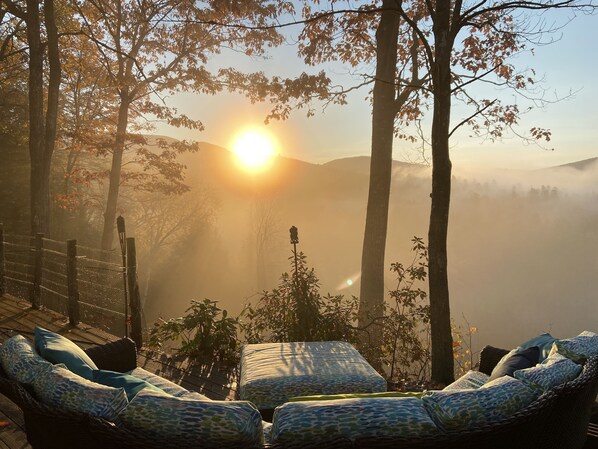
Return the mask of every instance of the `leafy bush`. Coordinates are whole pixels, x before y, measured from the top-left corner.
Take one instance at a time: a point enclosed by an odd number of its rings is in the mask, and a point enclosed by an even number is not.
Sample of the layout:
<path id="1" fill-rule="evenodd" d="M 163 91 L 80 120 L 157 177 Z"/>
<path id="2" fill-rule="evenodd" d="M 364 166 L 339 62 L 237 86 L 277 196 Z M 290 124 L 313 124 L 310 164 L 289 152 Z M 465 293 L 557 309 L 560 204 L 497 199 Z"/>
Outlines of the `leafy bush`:
<path id="1" fill-rule="evenodd" d="M 292 274 L 283 273 L 278 287 L 270 291 L 263 292 L 256 305 L 247 305 L 241 315 L 247 319 L 240 323 L 248 343 L 273 342 L 306 341 L 341 340 L 355 342 L 355 331 L 353 324 L 356 318 L 358 302 L 356 297 L 347 300 L 341 295 L 322 297 L 319 291 L 319 281 L 313 270 L 307 266 L 305 254 L 296 253 L 296 270 L 294 252 L 290 259 L 295 270 Z"/>
<path id="2" fill-rule="evenodd" d="M 383 360 L 388 370 L 388 381 L 396 384 L 417 383 L 429 378 L 430 372 L 430 333 L 429 329 L 430 315 L 427 293 L 422 287 L 427 277 L 428 257 L 427 248 L 421 238 L 413 237 L 413 258 L 408 266 L 398 262 L 391 264 L 391 271 L 396 274 L 397 282 L 395 289 L 389 292 L 390 300 L 386 305 L 384 325 L 384 335 L 382 352 Z"/>
<path id="3" fill-rule="evenodd" d="M 150 332 L 149 347 L 160 348 L 167 342 L 182 340 L 178 352 L 189 357 L 203 357 L 220 361 L 227 364 L 237 364 L 239 344 L 237 334 L 238 320 L 227 316 L 228 312 L 217 307 L 217 301 L 206 299 L 202 302 L 192 300 L 190 306 L 183 317 L 174 318 L 166 321 L 162 320 L 156 323 Z"/>
<path id="4" fill-rule="evenodd" d="M 387 371 L 387 380 L 397 388 L 411 390 L 429 388 L 431 366 L 430 312 L 427 292 L 423 288 L 427 279 L 428 259 L 427 247 L 421 238 L 413 237 L 412 242 L 413 257 L 409 265 L 393 263 L 390 270 L 396 274 L 397 282 L 395 289 L 389 292 L 390 300 L 385 306 L 384 335 L 382 355 Z M 471 326 L 464 317 L 465 326 L 452 323 L 453 343 L 453 353 L 455 361 L 455 374 L 458 378 L 468 370 L 475 367 L 475 353 L 473 349 L 473 337 L 478 328 Z"/>

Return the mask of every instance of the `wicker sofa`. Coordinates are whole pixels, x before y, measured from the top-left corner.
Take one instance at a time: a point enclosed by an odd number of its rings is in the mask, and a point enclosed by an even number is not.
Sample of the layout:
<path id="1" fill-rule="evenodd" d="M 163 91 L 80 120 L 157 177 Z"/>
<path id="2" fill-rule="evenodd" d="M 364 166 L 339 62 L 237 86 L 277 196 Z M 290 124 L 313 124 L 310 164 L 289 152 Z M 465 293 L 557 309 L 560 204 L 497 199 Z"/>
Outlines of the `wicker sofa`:
<path id="1" fill-rule="evenodd" d="M 536 448 L 575 449 L 583 446 L 591 409 L 598 387 L 598 358 L 594 357 L 585 363 L 582 373 L 574 380 L 545 393 L 526 407 L 505 420 L 472 430 L 444 434 L 423 438 L 358 438 L 354 440 L 337 439 L 309 445 L 290 443 L 283 447 L 361 448 L 383 447 L 402 448 L 507 448 Z M 83 414 L 66 412 L 49 406 L 37 400 L 34 393 L 27 386 L 8 379 L 2 370 L 0 374 L 0 392 L 16 403 L 23 411 L 28 440 L 34 448 L 136 448 L 153 449 L 210 447 L 200 442 L 187 439 L 158 438 L 134 432 L 110 422 Z M 91 348 L 85 351 L 100 369 L 124 372 L 132 370 L 136 365 L 136 350 L 133 342 L 126 339 Z M 488 374 L 506 351 L 486 346 L 482 352 L 480 369 Z M 282 447 L 274 444 L 272 448 Z"/>

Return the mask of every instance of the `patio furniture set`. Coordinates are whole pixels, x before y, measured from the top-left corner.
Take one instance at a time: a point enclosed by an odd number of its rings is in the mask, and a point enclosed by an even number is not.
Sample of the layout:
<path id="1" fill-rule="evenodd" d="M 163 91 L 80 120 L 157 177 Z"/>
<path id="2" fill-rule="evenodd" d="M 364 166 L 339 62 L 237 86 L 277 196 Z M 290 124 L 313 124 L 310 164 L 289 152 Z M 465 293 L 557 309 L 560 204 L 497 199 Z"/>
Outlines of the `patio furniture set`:
<path id="1" fill-rule="evenodd" d="M 339 342 L 282 343 L 245 346 L 242 351 L 239 391 L 240 401 L 214 401 L 137 367 L 136 348 L 132 340 L 124 339 L 83 350 L 66 338 L 37 327 L 33 344 L 18 334 L 0 345 L 0 392 L 16 403 L 23 411 L 28 440 L 34 448 L 178 448 L 359 448 L 382 447 L 405 448 L 537 448 L 574 449 L 583 447 L 590 415 L 598 387 L 598 335 L 586 331 L 573 339 L 557 340 L 545 334 L 510 351 L 489 347 L 482 349 L 479 371 L 471 371 L 443 390 L 418 393 L 386 392 L 386 382 L 349 343 Z M 262 419 L 272 414 L 272 423 Z"/>

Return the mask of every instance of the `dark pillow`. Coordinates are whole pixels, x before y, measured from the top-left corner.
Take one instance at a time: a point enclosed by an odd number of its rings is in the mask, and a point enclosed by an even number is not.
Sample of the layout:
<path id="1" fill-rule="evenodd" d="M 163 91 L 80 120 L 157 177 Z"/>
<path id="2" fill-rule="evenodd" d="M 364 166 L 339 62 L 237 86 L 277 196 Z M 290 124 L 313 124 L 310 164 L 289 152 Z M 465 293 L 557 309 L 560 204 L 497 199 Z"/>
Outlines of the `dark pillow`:
<path id="1" fill-rule="evenodd" d="M 512 351 L 503 358 L 492 371 L 489 381 L 493 380 L 506 375 L 513 377 L 513 373 L 518 370 L 529 368 L 535 366 L 538 362 L 540 354 L 540 350 L 538 346 L 534 346 L 523 350 L 519 348 L 513 351 Z"/>

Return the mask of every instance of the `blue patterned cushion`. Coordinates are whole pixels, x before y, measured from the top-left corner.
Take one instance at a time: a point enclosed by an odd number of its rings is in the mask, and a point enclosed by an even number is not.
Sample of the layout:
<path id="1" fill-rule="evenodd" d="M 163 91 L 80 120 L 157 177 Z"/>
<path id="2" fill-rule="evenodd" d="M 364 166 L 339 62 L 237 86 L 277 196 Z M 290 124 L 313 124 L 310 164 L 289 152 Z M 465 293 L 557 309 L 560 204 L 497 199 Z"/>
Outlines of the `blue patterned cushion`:
<path id="1" fill-rule="evenodd" d="M 275 408 L 270 442 L 283 445 L 291 443 L 308 443 L 317 442 L 324 448 L 327 442 L 341 437 L 352 439 L 359 437 L 403 437 L 434 435 L 440 432 L 431 419 L 420 400 L 416 398 L 366 398 L 362 399 L 347 399 L 327 401 L 312 401 L 287 403 Z"/>
<path id="2" fill-rule="evenodd" d="M 554 343 L 557 339 L 548 333 L 543 333 L 519 345 L 517 349 L 524 350 L 536 346 L 539 348 L 540 352 L 538 361 L 541 362 L 548 357 L 550 353 Z"/>
<path id="3" fill-rule="evenodd" d="M 209 447 L 248 446 L 263 445 L 264 437 L 260 413 L 253 404 L 245 401 L 208 401 L 187 399 L 173 396 L 148 389 L 144 389 L 138 393 L 120 417 L 124 425 L 130 429 L 156 438 L 181 439 L 188 441 L 197 441 L 199 446 L 203 445 Z"/>
<path id="4" fill-rule="evenodd" d="M 20 335 L 16 335 L 5 341 L 0 347 L 0 361 L 4 370 L 8 377 L 21 383 L 30 384 L 36 377 L 38 369 L 43 366 L 52 365 L 36 353 L 30 342 Z"/>
<path id="5" fill-rule="evenodd" d="M 577 364 L 563 355 L 557 353 L 551 355 L 543 362 L 531 368 L 515 371 L 514 377 L 527 383 L 538 387 L 544 390 L 550 389 L 556 386 L 576 378 L 582 370 L 582 366 Z"/>
<path id="6" fill-rule="evenodd" d="M 239 385 L 239 398 L 253 402 L 260 409 L 274 408 L 286 402 L 292 397 L 321 394 L 330 395 L 348 393 L 369 393 L 386 391 L 386 381 L 361 355 L 350 343 L 337 341 L 318 342 L 267 343 L 246 345 L 242 348 L 241 361 L 241 375 Z"/>
<path id="7" fill-rule="evenodd" d="M 128 403 L 127 397 L 123 388 L 114 388 L 94 383 L 83 378 L 69 371 L 64 364 L 49 365 L 39 371 L 39 375 L 33 383 L 33 387 L 37 396 L 46 404 L 69 411 L 83 413 L 113 421 L 122 410 L 126 408 Z"/>
<path id="8" fill-rule="evenodd" d="M 92 380 L 92 371 L 99 369 L 88 355 L 77 345 L 67 338 L 53 332 L 47 330 L 40 327 L 35 327 L 35 347 L 39 354 L 47 360 L 55 364 L 63 363 L 69 370 L 89 380 Z"/>
<path id="9" fill-rule="evenodd" d="M 551 354 L 557 352 L 569 358 L 575 362 L 582 363 L 588 358 L 592 356 L 598 355 L 598 334 L 589 331 L 585 331 L 573 338 L 560 340 L 555 341 Z"/>
<path id="10" fill-rule="evenodd" d="M 455 381 L 444 388 L 444 391 L 470 389 L 475 389 L 479 388 L 483 385 L 489 381 L 489 376 L 486 374 L 479 371 L 471 370 Z"/>
<path id="11" fill-rule="evenodd" d="M 106 370 L 94 370 L 92 380 L 96 383 L 116 388 L 123 388 L 129 401 L 133 399 L 138 392 L 145 388 L 149 388 L 160 391 L 161 390 L 148 382 L 128 374 Z"/>
<path id="12" fill-rule="evenodd" d="M 526 406 L 539 396 L 539 391 L 516 379 L 506 376 L 490 382 L 477 389 L 467 390 L 432 391 L 422 397 L 422 401 L 432 418 L 441 429 L 454 431 L 472 429 L 485 424 L 489 424 L 506 418 Z"/>
<path id="13" fill-rule="evenodd" d="M 191 392 L 183 387 L 160 376 L 150 372 L 140 367 L 136 367 L 135 369 L 127 373 L 137 378 L 144 380 L 167 394 L 177 397 L 183 397 L 187 396 L 193 399 L 209 400 L 210 399 L 206 396 L 196 392 Z"/>

